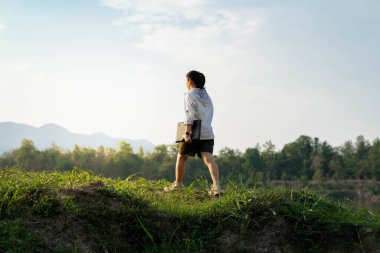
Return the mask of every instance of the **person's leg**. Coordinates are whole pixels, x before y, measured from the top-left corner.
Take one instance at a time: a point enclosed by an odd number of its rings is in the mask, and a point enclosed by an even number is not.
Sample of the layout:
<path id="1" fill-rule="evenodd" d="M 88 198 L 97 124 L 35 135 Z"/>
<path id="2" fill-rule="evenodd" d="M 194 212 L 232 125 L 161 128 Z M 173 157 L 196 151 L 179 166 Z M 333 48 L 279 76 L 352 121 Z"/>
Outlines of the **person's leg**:
<path id="1" fill-rule="evenodd" d="M 182 183 L 185 173 L 186 165 L 186 161 L 188 158 L 188 156 L 186 155 L 181 155 L 179 152 L 177 156 L 176 166 L 175 171 L 176 169 L 176 182 L 178 183 Z"/>
<path id="2" fill-rule="evenodd" d="M 202 158 L 205 164 L 208 168 L 214 185 L 220 184 L 219 183 L 219 169 L 216 163 L 213 158 L 213 156 L 211 153 L 207 152 L 201 152 Z"/>
<path id="3" fill-rule="evenodd" d="M 179 153 L 178 152 L 175 170 L 176 175 L 176 179 L 175 182 L 173 182 L 171 186 L 168 186 L 163 189 L 165 190 L 163 191 L 168 192 L 176 190 L 181 190 L 183 186 L 183 184 L 182 182 L 185 174 L 185 170 L 186 160 L 188 159 L 188 155 L 182 155 Z"/>

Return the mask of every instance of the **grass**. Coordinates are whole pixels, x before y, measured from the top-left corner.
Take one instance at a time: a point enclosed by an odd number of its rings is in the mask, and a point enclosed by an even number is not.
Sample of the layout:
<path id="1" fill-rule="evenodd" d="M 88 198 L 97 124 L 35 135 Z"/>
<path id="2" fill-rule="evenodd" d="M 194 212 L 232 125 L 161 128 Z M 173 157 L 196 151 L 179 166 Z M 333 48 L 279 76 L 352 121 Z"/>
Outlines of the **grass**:
<path id="1" fill-rule="evenodd" d="M 335 202 L 309 191 L 278 188 L 268 190 L 259 188 L 248 189 L 243 185 L 232 182 L 225 186 L 226 192 L 221 198 L 210 198 L 207 193 L 209 186 L 203 178 L 197 179 L 182 192 L 164 193 L 162 189 L 171 183 L 164 180 L 152 181 L 141 178 L 130 178 L 126 180 L 114 180 L 93 175 L 78 169 L 68 172 L 27 172 L 16 169 L 0 170 L 0 252 L 245 252 L 374 252 L 380 245 L 380 214 L 358 206 L 352 202 Z"/>

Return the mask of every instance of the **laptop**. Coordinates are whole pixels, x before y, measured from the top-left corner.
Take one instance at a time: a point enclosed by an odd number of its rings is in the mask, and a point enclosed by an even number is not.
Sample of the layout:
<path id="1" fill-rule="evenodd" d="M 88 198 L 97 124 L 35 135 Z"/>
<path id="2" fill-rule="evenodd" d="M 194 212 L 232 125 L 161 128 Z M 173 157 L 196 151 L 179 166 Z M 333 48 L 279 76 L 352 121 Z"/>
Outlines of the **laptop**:
<path id="1" fill-rule="evenodd" d="M 193 140 L 198 140 L 200 139 L 201 127 L 201 120 L 195 120 L 193 121 L 191 138 Z M 178 122 L 177 125 L 176 139 L 176 143 L 183 142 L 184 142 L 184 138 L 183 135 L 184 135 L 186 131 L 186 127 L 184 123 L 185 122 Z"/>

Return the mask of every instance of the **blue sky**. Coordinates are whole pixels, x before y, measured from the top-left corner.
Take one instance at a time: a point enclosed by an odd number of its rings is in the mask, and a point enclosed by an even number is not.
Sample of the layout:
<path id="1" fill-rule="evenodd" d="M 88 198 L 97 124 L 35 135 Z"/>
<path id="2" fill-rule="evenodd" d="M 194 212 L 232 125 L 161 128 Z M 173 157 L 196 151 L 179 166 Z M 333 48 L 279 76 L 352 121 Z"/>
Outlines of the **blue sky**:
<path id="1" fill-rule="evenodd" d="M 334 145 L 338 145 L 361 134 L 371 140 L 379 136 L 380 120 L 378 109 L 380 105 L 380 1 L 232 1 L 198 0 L 179 1 L 169 0 L 84 0 L 52 1 L 0 0 L 0 121 L 12 121 L 38 126 L 52 122 L 59 124 L 73 132 L 86 133 L 102 132 L 111 136 L 135 139 L 144 138 L 156 144 L 169 144 L 173 141 L 176 122 L 183 120 L 183 94 L 185 90 L 184 75 L 191 69 L 201 70 L 207 77 L 206 87 L 214 101 L 215 110 L 214 125 L 217 150 L 225 146 L 242 150 L 270 140 L 279 148 L 303 134 L 323 139 Z"/>

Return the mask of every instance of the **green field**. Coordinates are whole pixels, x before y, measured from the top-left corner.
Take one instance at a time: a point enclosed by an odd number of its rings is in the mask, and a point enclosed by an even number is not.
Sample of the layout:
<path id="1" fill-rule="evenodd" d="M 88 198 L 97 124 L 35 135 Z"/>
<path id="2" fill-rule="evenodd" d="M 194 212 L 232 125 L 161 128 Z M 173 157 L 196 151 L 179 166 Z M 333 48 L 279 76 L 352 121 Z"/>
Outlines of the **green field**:
<path id="1" fill-rule="evenodd" d="M 352 202 L 334 202 L 324 197 L 305 190 L 294 190 L 282 188 L 264 189 L 254 187 L 249 189 L 242 185 L 231 182 L 224 186 L 226 193 L 219 198 L 210 198 L 207 193 L 209 186 L 203 178 L 197 179 L 182 192 L 165 193 L 161 190 L 170 183 L 164 180 L 152 181 L 141 178 L 129 178 L 125 180 L 116 180 L 96 176 L 78 169 L 68 172 L 27 172 L 16 169 L 0 170 L 0 252 L 376 252 L 380 246 L 380 214 L 358 206 Z"/>

